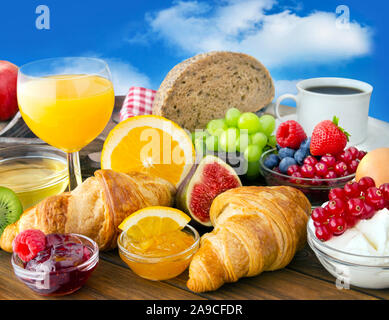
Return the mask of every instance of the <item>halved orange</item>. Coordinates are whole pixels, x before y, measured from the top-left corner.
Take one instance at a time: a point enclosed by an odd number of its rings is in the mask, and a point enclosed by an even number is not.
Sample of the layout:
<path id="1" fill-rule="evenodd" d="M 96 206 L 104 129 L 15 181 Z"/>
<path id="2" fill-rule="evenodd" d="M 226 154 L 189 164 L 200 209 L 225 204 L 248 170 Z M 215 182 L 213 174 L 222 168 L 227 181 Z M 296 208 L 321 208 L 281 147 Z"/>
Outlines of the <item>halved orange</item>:
<path id="1" fill-rule="evenodd" d="M 119 225 L 119 229 L 125 231 L 134 241 L 145 241 L 157 236 L 182 229 L 188 224 L 191 219 L 190 217 L 180 210 L 171 207 L 155 206 L 151 206 L 137 211 L 129 216 Z"/>
<path id="2" fill-rule="evenodd" d="M 102 152 L 101 163 L 102 169 L 110 169 L 121 172 L 139 171 L 161 177 L 169 181 L 177 186 L 187 175 L 195 160 L 195 151 L 190 136 L 179 126 L 175 123 L 163 117 L 152 115 L 145 115 L 130 118 L 118 124 L 109 134 L 104 144 Z"/>

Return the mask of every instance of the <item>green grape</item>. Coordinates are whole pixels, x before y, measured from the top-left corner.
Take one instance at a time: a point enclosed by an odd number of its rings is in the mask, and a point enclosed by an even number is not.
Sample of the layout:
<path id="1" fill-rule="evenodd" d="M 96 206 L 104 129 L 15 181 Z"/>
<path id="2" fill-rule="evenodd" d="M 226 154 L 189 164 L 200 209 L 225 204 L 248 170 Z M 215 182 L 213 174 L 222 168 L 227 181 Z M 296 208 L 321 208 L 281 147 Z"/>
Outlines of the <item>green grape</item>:
<path id="1" fill-rule="evenodd" d="M 219 140 L 218 136 L 208 136 L 205 141 L 206 146 L 206 150 L 207 149 L 211 151 L 217 151 L 219 147 Z"/>
<path id="2" fill-rule="evenodd" d="M 244 152 L 244 157 L 248 162 L 252 162 L 259 161 L 260 158 L 262 153 L 262 148 L 255 144 L 252 144 L 248 146 Z"/>
<path id="3" fill-rule="evenodd" d="M 247 112 L 242 114 L 239 118 L 238 123 L 238 128 L 241 129 L 247 129 L 249 134 L 251 134 L 260 131 L 260 122 L 258 117 L 255 113 L 249 112 Z"/>
<path id="4" fill-rule="evenodd" d="M 266 136 L 270 136 L 273 132 L 275 128 L 276 124 L 274 117 L 270 115 L 264 115 L 259 118 L 260 126 L 260 131 L 264 133 Z"/>
<path id="5" fill-rule="evenodd" d="M 207 130 L 211 135 L 218 136 L 225 130 L 228 128 L 228 127 L 224 119 L 213 119 L 215 120 L 211 120 L 207 125 Z"/>
<path id="6" fill-rule="evenodd" d="M 231 108 L 227 110 L 225 117 L 226 124 L 230 127 L 237 127 L 239 118 L 241 114 L 241 112 L 236 108 Z"/>
<path id="7" fill-rule="evenodd" d="M 232 152 L 236 151 L 236 142 L 239 137 L 240 134 L 238 129 L 234 128 L 229 128 L 222 133 L 221 132 L 219 144 L 220 143 L 221 150 L 228 152 Z"/>
<path id="8" fill-rule="evenodd" d="M 256 178 L 260 175 L 260 165 L 259 161 L 254 161 L 256 162 L 248 162 L 247 165 L 247 171 L 246 175 L 249 180 L 252 180 Z"/>
<path id="9" fill-rule="evenodd" d="M 276 137 L 275 135 L 271 135 L 268 140 L 268 145 L 274 148 L 275 146 L 276 148 L 277 140 L 276 142 Z"/>
<path id="10" fill-rule="evenodd" d="M 265 147 L 268 141 L 268 140 L 267 136 L 263 133 L 262 132 L 258 132 L 251 135 L 252 144 L 256 144 L 257 145 L 262 149 Z"/>
<path id="11" fill-rule="evenodd" d="M 244 152 L 248 145 L 252 143 L 252 141 L 251 136 L 246 133 L 240 133 L 240 134 L 237 140 L 236 141 L 236 150 L 239 152 Z"/>
<path id="12" fill-rule="evenodd" d="M 199 139 L 204 140 L 207 136 L 208 135 L 206 131 L 202 130 L 197 131 L 191 133 L 192 142 L 195 143 L 195 140 Z"/>

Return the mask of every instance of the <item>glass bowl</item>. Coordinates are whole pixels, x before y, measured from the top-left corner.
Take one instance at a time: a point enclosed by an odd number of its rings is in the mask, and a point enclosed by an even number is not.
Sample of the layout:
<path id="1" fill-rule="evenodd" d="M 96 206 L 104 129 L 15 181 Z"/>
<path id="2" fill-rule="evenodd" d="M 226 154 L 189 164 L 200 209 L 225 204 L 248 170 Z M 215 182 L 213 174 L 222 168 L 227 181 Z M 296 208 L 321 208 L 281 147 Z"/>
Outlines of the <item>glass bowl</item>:
<path id="1" fill-rule="evenodd" d="M 91 253 L 91 257 L 83 263 L 77 266 L 59 270 L 60 271 L 31 271 L 23 268 L 23 263 L 20 259 L 17 254 L 13 253 L 11 260 L 15 275 L 21 281 L 36 293 L 45 296 L 60 296 L 72 293 L 79 289 L 83 286 L 97 266 L 99 261 L 99 249 L 97 244 L 91 239 L 85 236 L 78 234 L 68 234 L 78 238 L 82 243 L 90 249 Z"/>
<path id="2" fill-rule="evenodd" d="M 328 272 L 336 278 L 336 285 L 346 289 L 350 284 L 361 288 L 378 289 L 389 288 L 389 256 L 368 256 L 353 254 L 330 247 L 318 239 L 315 235 L 313 222 L 311 218 L 310 218 L 307 225 L 307 235 L 308 243 L 320 262 Z"/>
<path id="3" fill-rule="evenodd" d="M 197 231 L 192 226 L 188 225 L 182 230 L 194 237 L 194 242 L 191 246 L 180 252 L 172 255 L 160 257 L 142 256 L 128 251 L 123 245 L 123 241 L 126 236 L 126 232 L 122 232 L 118 238 L 118 242 L 119 254 L 123 261 L 129 266 L 132 271 L 141 277 L 146 279 L 155 281 L 171 279 L 182 273 L 189 265 L 193 256 L 198 251 L 200 237 Z"/>
<path id="4" fill-rule="evenodd" d="M 66 153 L 49 146 L 35 145 L 19 145 L 0 149 L 0 185 L 12 189 L 17 195 L 21 201 L 24 211 L 49 196 L 59 194 L 63 192 L 68 184 L 68 177 L 66 161 Z"/>
<path id="5" fill-rule="evenodd" d="M 277 149 L 272 149 L 261 154 L 260 163 L 261 172 L 265 179 L 267 185 L 274 186 L 284 185 L 293 187 L 303 192 L 309 200 L 313 208 L 320 206 L 325 202 L 328 201 L 328 193 L 333 188 L 343 188 L 346 183 L 354 179 L 355 173 L 350 175 L 333 179 L 324 179 L 302 178 L 297 178 L 286 175 L 267 168 L 264 164 L 266 157 L 272 153 L 276 153 Z"/>

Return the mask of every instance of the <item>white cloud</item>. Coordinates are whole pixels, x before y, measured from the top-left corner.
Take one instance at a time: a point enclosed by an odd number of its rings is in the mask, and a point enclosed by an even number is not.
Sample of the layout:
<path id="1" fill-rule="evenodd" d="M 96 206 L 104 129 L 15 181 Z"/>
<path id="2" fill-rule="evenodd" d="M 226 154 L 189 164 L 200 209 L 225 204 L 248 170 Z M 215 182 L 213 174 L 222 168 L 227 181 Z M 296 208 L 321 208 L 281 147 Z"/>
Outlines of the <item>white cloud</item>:
<path id="1" fill-rule="evenodd" d="M 213 7 L 204 2 L 192 1 L 179 1 L 169 8 L 147 16 L 152 32 L 185 54 L 196 54 L 200 52 L 215 50 L 228 50 L 245 52 L 254 56 L 270 68 L 279 68 L 288 65 L 307 63 L 314 64 L 326 64 L 366 55 L 371 51 L 371 34 L 370 29 L 354 21 L 350 22 L 347 27 L 340 28 L 337 23 L 335 12 L 325 12 L 317 11 L 305 16 L 300 16 L 288 10 L 281 11 L 277 13 L 269 14 L 267 10 L 275 8 L 276 0 L 232 0 L 220 2 Z"/>
<path id="2" fill-rule="evenodd" d="M 131 86 L 139 86 L 147 88 L 151 88 L 150 80 L 147 75 L 140 72 L 134 67 L 130 64 L 122 60 L 114 58 L 104 59 L 109 66 L 112 76 L 112 80 L 114 87 L 115 95 L 126 95 L 128 91 Z"/>
<path id="3" fill-rule="evenodd" d="M 292 94 L 297 94 L 297 90 L 296 85 L 301 79 L 296 79 L 298 80 L 276 80 L 274 81 L 275 91 L 275 98 L 277 98 L 282 95 L 287 93 Z"/>

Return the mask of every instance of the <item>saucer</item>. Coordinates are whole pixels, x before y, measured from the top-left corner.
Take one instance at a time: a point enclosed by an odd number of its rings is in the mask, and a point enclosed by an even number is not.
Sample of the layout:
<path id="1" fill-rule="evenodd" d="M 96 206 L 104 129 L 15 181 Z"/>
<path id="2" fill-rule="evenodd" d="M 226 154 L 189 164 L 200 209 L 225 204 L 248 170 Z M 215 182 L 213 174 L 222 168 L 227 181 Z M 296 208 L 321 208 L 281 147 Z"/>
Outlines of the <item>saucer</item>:
<path id="1" fill-rule="evenodd" d="M 385 147 L 389 147 L 389 123 L 375 118 L 369 117 L 368 120 L 368 134 L 366 139 L 361 143 L 354 146 L 361 150 L 370 151 L 379 148 Z M 297 120 L 297 114 L 284 115 L 282 119 L 289 120 Z M 276 118 L 276 129 L 281 122 Z M 349 144 L 346 146 L 349 147 L 353 145 Z"/>

